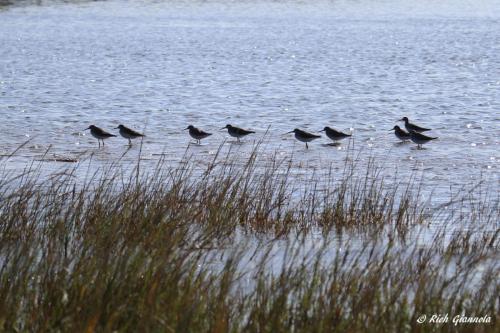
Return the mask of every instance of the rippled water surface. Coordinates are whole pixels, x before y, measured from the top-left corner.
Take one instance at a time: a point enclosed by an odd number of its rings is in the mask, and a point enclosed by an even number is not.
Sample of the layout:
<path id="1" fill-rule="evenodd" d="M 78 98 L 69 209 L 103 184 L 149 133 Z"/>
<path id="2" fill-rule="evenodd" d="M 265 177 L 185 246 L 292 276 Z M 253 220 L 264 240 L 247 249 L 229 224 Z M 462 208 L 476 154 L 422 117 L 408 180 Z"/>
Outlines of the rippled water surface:
<path id="1" fill-rule="evenodd" d="M 0 12 L 0 154 L 9 154 L 27 139 L 31 140 L 4 164 L 6 169 L 17 169 L 40 157 L 50 147 L 49 155 L 81 159 L 93 153 L 98 164 L 116 160 L 127 151 L 125 139 L 117 138 L 108 140 L 104 149 L 98 150 L 96 140 L 81 131 L 92 123 L 110 131 L 121 123 L 146 133 L 142 153 L 145 159 L 154 161 L 163 156 L 173 163 L 180 160 L 187 149 L 200 160 L 210 159 L 225 140 L 224 149 L 232 147 L 234 153 L 244 156 L 269 128 L 263 148 L 271 154 L 291 156 L 306 170 L 341 169 L 347 151 L 348 141 L 338 147 L 329 146 L 325 137 L 310 144 L 309 150 L 285 133 L 297 127 L 315 132 L 327 125 L 353 133 L 352 146 L 362 156 L 375 156 L 386 170 L 407 174 L 418 171 L 423 173 L 426 185 L 444 198 L 450 187 L 458 187 L 484 179 L 494 186 L 498 184 L 500 120 L 500 3 L 493 1 L 404 4 L 400 2 L 319 2 L 312 4 L 285 2 L 235 3 L 161 2 L 155 3 L 111 1 L 80 4 L 58 4 L 43 6 L 11 7 Z M 399 144 L 390 130 L 403 115 L 417 123 L 433 129 L 429 134 L 440 138 L 417 151 L 413 144 Z M 238 145 L 219 129 L 227 123 L 253 129 L 258 133 Z M 187 146 L 190 140 L 184 129 L 189 123 L 214 133 L 202 146 Z M 47 168 L 60 168 L 60 162 L 47 162 Z M 126 154 L 133 160 L 137 145 Z"/>

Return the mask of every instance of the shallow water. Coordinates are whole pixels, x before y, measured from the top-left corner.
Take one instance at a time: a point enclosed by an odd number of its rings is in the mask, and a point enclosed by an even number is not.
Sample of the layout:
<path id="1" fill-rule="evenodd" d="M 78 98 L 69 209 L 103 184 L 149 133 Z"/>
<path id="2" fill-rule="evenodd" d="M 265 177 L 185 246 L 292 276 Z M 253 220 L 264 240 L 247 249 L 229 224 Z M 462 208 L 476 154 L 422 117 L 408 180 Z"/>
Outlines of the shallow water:
<path id="1" fill-rule="evenodd" d="M 0 116 L 0 154 L 9 154 L 25 141 L 30 140 L 15 156 L 3 161 L 5 170 L 18 170 L 50 149 L 48 155 L 82 159 L 94 153 L 94 164 L 109 164 L 127 153 L 126 158 L 137 159 L 138 144 L 128 152 L 124 138 L 109 139 L 104 149 L 97 150 L 97 141 L 82 130 L 92 123 L 109 130 L 121 123 L 144 132 L 147 136 L 142 147 L 142 158 L 154 162 L 162 157 L 175 164 L 187 152 L 202 161 L 211 159 L 221 144 L 238 156 L 247 156 L 256 140 L 261 139 L 269 128 L 263 147 L 270 155 L 293 156 L 296 165 L 305 172 L 342 169 L 349 142 L 337 147 L 328 146 L 325 137 L 310 144 L 309 150 L 285 133 L 296 127 L 316 132 L 326 125 L 354 133 L 351 143 L 363 161 L 373 155 L 389 174 L 397 169 L 400 175 L 422 172 L 425 186 L 435 202 L 448 201 L 450 192 L 483 179 L 497 192 L 500 157 L 500 3 L 496 1 L 473 1 L 407 4 L 401 2 L 319 2 L 312 4 L 293 2 L 232 3 L 161 2 L 155 3 L 110 1 L 81 4 L 57 4 L 44 6 L 12 7 L 0 12 Z M 440 138 L 417 151 L 413 144 L 399 144 L 390 130 L 403 115 L 416 123 L 434 129 L 429 134 Z M 227 123 L 253 129 L 258 132 L 238 145 L 219 128 Z M 214 133 L 199 146 L 188 145 L 190 139 L 184 129 L 190 123 Z M 47 170 L 64 167 L 61 162 L 46 162 Z"/>

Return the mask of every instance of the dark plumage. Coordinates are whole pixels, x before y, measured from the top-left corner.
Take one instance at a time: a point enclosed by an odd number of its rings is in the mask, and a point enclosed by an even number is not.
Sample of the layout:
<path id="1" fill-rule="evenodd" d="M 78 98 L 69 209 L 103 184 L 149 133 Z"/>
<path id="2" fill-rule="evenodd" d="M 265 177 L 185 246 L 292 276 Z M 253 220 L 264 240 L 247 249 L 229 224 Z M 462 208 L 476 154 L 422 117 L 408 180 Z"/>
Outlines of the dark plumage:
<path id="1" fill-rule="evenodd" d="M 184 130 L 189 130 L 189 133 L 192 138 L 196 139 L 198 144 L 201 144 L 201 140 L 211 135 L 212 135 L 212 133 L 208 133 L 193 126 L 194 125 L 190 125 Z"/>
<path id="2" fill-rule="evenodd" d="M 296 128 L 292 131 L 291 131 L 287 133 L 292 133 L 296 134 L 294 135 L 296 139 L 302 142 L 305 142 L 306 146 L 306 149 L 308 149 L 308 142 L 310 142 L 316 139 L 321 137 L 320 135 L 316 135 L 302 130 Z"/>
<path id="3" fill-rule="evenodd" d="M 436 137 L 430 137 L 420 133 L 412 131 L 410 131 L 410 137 L 413 142 L 416 143 L 418 148 L 422 148 L 422 145 L 432 140 L 439 139 Z"/>
<path id="4" fill-rule="evenodd" d="M 247 130 L 233 126 L 229 124 L 226 125 L 226 126 L 221 129 L 227 129 L 229 135 L 233 137 L 236 137 L 239 142 L 240 140 L 240 138 L 250 134 L 255 133 L 254 131 Z"/>
<path id="5" fill-rule="evenodd" d="M 406 141 L 411 139 L 410 137 L 410 133 L 407 132 L 402 129 L 398 126 L 397 125 L 393 127 L 394 133 L 397 138 L 403 141 Z"/>
<path id="6" fill-rule="evenodd" d="M 320 132 L 324 131 L 326 133 L 327 137 L 334 141 L 339 141 L 346 138 L 351 137 L 351 135 L 338 131 L 327 126 L 322 130 Z"/>
<path id="7" fill-rule="evenodd" d="M 121 136 L 129 140 L 129 145 L 132 145 L 131 139 L 134 139 L 140 137 L 144 137 L 144 135 L 138 132 L 123 125 L 119 125 L 116 129 L 119 129 L 119 132 Z"/>
<path id="8" fill-rule="evenodd" d="M 412 131 L 420 133 L 421 132 L 428 131 L 431 129 L 421 127 L 414 124 L 410 123 L 408 118 L 406 116 L 399 120 L 405 122 L 405 127 L 408 132 L 410 132 Z"/>
<path id="9" fill-rule="evenodd" d="M 111 137 L 116 137 L 116 135 L 111 134 L 98 127 L 94 125 L 90 125 L 89 127 L 84 130 L 90 130 L 91 135 L 98 140 L 99 148 L 100 146 L 100 142 L 102 141 L 104 147 L 104 140 L 107 139 Z"/>

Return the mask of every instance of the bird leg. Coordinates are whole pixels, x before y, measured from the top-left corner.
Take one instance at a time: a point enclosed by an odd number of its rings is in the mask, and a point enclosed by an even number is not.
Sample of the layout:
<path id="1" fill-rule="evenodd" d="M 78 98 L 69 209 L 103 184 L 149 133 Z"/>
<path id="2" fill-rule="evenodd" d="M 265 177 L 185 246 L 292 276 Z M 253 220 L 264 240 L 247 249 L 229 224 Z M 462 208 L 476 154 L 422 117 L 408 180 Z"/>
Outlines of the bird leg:
<path id="1" fill-rule="evenodd" d="M 308 143 L 306 141 L 306 149 L 308 149 Z"/>

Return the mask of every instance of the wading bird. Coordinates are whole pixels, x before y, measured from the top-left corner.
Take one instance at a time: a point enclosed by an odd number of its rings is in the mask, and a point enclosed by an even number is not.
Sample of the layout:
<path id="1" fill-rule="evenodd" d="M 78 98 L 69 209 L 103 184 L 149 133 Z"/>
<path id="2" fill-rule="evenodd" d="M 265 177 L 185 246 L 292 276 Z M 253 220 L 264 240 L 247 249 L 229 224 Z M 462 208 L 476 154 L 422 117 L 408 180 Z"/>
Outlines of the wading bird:
<path id="1" fill-rule="evenodd" d="M 201 140 L 211 135 L 212 135 L 212 133 L 208 133 L 203 131 L 203 130 L 197 128 L 192 125 L 190 125 L 184 130 L 189 130 L 189 135 L 197 141 L 197 144 L 201 144 Z"/>
<path id="2" fill-rule="evenodd" d="M 114 129 L 119 129 L 119 132 L 121 136 L 129 140 L 129 146 L 133 145 L 131 140 L 136 138 L 143 137 L 144 137 L 144 135 L 123 125 L 120 125 Z"/>
<path id="3" fill-rule="evenodd" d="M 98 127 L 94 125 L 90 125 L 89 127 L 84 130 L 90 130 L 91 135 L 98 140 L 99 148 L 100 146 L 100 145 L 101 140 L 104 147 L 104 140 L 112 137 L 116 137 L 116 135 L 112 134 L 111 134 Z"/>
<path id="4" fill-rule="evenodd" d="M 248 130 L 247 130 L 233 126 L 229 124 L 228 124 L 224 127 L 220 129 L 227 129 L 229 135 L 237 138 L 238 142 L 240 142 L 240 138 L 256 132 Z"/>
<path id="5" fill-rule="evenodd" d="M 295 138 L 300 141 L 305 143 L 306 145 L 306 149 L 308 149 L 308 142 L 310 142 L 316 139 L 321 137 L 320 135 L 316 135 L 296 128 L 296 129 L 285 134 L 293 133 L 295 134 Z"/>

